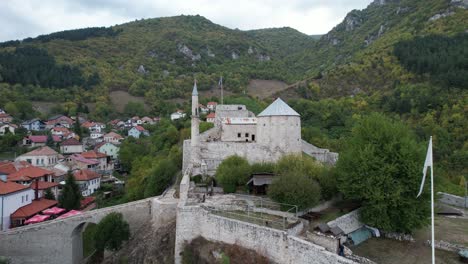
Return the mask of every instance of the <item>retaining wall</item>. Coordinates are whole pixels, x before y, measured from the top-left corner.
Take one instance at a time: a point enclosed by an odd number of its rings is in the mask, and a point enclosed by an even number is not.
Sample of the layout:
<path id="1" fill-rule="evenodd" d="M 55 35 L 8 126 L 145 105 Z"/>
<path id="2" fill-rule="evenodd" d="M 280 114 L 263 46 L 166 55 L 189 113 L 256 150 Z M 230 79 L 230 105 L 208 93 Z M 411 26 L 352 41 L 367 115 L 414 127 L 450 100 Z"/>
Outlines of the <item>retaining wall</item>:
<path id="1" fill-rule="evenodd" d="M 436 193 L 439 195 L 439 202 L 449 205 L 455 206 L 463 208 L 468 208 L 468 196 L 466 197 L 462 197 L 446 193 L 440 192 Z"/>
<path id="2" fill-rule="evenodd" d="M 214 242 L 221 242 L 229 244 L 236 244 L 245 248 L 252 249 L 265 256 L 277 263 L 292 264 L 308 263 L 315 264 L 344 263 L 356 263 L 351 260 L 339 256 L 328 251 L 322 247 L 292 235 L 288 235 L 287 232 L 248 223 L 212 214 L 199 206 L 187 206 L 179 204 L 177 216 L 177 224 L 175 254 L 175 263 L 180 264 L 182 259 L 181 254 L 185 244 L 199 236 Z"/>

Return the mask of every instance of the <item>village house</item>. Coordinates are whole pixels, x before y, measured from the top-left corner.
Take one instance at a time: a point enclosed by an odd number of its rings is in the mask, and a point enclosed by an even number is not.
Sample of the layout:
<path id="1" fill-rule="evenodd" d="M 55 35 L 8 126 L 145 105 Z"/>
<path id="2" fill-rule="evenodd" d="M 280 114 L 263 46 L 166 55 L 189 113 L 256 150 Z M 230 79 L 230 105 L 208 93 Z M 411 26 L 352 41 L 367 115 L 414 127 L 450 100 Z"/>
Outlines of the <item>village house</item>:
<path id="1" fill-rule="evenodd" d="M 210 111 L 214 111 L 216 110 L 217 102 L 209 102 L 207 103 L 207 107 Z"/>
<path id="2" fill-rule="evenodd" d="M 11 222 L 10 227 L 15 227 L 23 225 L 25 221 L 26 220 L 39 213 L 47 209 L 57 205 L 59 203 L 55 200 L 48 200 L 43 198 L 39 198 L 41 199 L 33 200 L 28 204 L 19 208 L 13 213 L 10 216 L 10 220 Z"/>
<path id="3" fill-rule="evenodd" d="M 84 122 L 81 126 L 89 130 L 90 133 L 102 133 L 105 128 L 105 124 L 97 122 L 93 122 L 87 121 L 88 122 Z"/>
<path id="4" fill-rule="evenodd" d="M 3 123 L 11 123 L 13 121 L 13 117 L 6 113 L 0 113 L 0 122 Z"/>
<path id="5" fill-rule="evenodd" d="M 120 148 L 119 146 L 113 143 L 105 142 L 103 142 L 95 146 L 94 150 L 105 154 L 115 160 L 117 160 L 119 156 L 118 156 Z"/>
<path id="6" fill-rule="evenodd" d="M 15 134 L 15 131 L 17 127 L 15 124 L 1 124 L 0 122 L 0 136 L 2 136 L 8 133 L 13 134 Z"/>
<path id="7" fill-rule="evenodd" d="M 59 138 L 64 138 L 64 136 L 70 134 L 70 130 L 68 128 L 64 127 L 55 127 L 50 130 L 50 131 L 52 135 L 55 135 L 61 137 Z"/>
<path id="8" fill-rule="evenodd" d="M 186 113 L 182 110 L 177 110 L 177 111 L 171 114 L 170 119 L 173 120 L 177 120 L 185 117 L 186 115 Z"/>
<path id="9" fill-rule="evenodd" d="M 67 165 L 72 169 L 86 169 L 93 170 L 95 171 L 100 163 L 98 160 L 94 159 L 87 159 L 80 154 L 72 154 L 66 158 Z"/>
<path id="10" fill-rule="evenodd" d="M 61 143 L 60 146 L 60 152 L 63 154 L 69 154 L 80 153 L 84 151 L 84 147 L 83 144 L 76 139 L 74 138 L 69 138 Z"/>
<path id="11" fill-rule="evenodd" d="M 46 129 L 50 129 L 54 127 L 62 127 L 71 128 L 74 122 L 74 120 L 64 115 L 57 115 L 48 119 L 48 121 L 46 121 Z"/>
<path id="12" fill-rule="evenodd" d="M 103 142 L 113 143 L 115 144 L 119 144 L 124 138 L 120 135 L 114 132 L 109 132 L 103 136 Z"/>
<path id="13" fill-rule="evenodd" d="M 96 190 L 100 188 L 100 181 L 101 175 L 93 171 L 85 169 L 74 171 L 73 175 L 77 183 L 80 187 L 83 196 L 88 196 L 93 194 Z"/>
<path id="14" fill-rule="evenodd" d="M 95 160 L 99 161 L 99 164 L 98 164 L 96 169 L 99 171 L 110 171 L 114 169 L 113 163 L 111 161 L 110 157 L 103 153 L 92 150 L 93 151 L 89 151 L 81 153 L 81 157 L 82 156 L 87 159 L 91 160 Z"/>
<path id="15" fill-rule="evenodd" d="M 44 167 L 52 167 L 57 164 L 59 160 L 62 156 L 54 150 L 47 146 L 42 147 L 34 150 L 27 153 L 21 155 L 16 158 L 15 161 L 26 161 L 31 164 L 35 166 Z"/>
<path id="16" fill-rule="evenodd" d="M 45 130 L 46 126 L 46 123 L 43 121 L 37 118 L 35 118 L 21 123 L 21 126 L 29 131 L 41 131 Z"/>
<path id="17" fill-rule="evenodd" d="M 206 117 L 206 122 L 214 123 L 215 122 L 216 114 L 213 112 L 209 113 Z"/>
<path id="18" fill-rule="evenodd" d="M 203 105 L 204 104 L 199 104 L 199 108 L 201 113 L 207 113 L 209 112 L 209 108 Z"/>
<path id="19" fill-rule="evenodd" d="M 0 114 L 2 114 L 6 113 L 4 109 L 0 108 Z"/>
<path id="20" fill-rule="evenodd" d="M 58 182 L 54 182 L 54 173 L 53 171 L 33 166 L 28 166 L 30 167 L 25 167 L 7 176 L 8 181 L 28 186 L 34 191 L 35 199 L 40 198 L 44 196 L 46 190 L 50 189 L 57 198 L 58 194 Z"/>
<path id="21" fill-rule="evenodd" d="M 131 118 L 130 121 L 132 126 L 142 125 L 143 123 L 143 121 L 137 116 L 135 116 Z"/>
<path id="22" fill-rule="evenodd" d="M 31 135 L 23 138 L 23 140 L 22 145 L 28 147 L 32 148 L 44 146 L 46 145 L 48 136 L 46 135 Z M 52 136 L 54 143 L 59 143 L 61 140 L 59 136 Z"/>
<path id="23" fill-rule="evenodd" d="M 141 119 L 143 125 L 144 124 L 149 124 L 151 125 L 157 123 L 157 122 L 156 118 L 151 118 L 146 116 Z"/>
<path id="24" fill-rule="evenodd" d="M 18 209 L 26 205 L 30 204 L 34 197 L 34 191 L 30 187 L 12 182 L 7 181 L 5 177 L 0 180 L 0 212 L 1 216 L 0 223 L 0 230 L 3 231 L 8 229 L 11 225 L 10 215 L 14 213 Z"/>
<path id="25" fill-rule="evenodd" d="M 141 126 L 136 126 L 132 128 L 128 131 L 128 136 L 131 136 L 135 138 L 139 138 L 141 135 L 148 136 L 149 136 L 149 132 L 144 128 Z"/>

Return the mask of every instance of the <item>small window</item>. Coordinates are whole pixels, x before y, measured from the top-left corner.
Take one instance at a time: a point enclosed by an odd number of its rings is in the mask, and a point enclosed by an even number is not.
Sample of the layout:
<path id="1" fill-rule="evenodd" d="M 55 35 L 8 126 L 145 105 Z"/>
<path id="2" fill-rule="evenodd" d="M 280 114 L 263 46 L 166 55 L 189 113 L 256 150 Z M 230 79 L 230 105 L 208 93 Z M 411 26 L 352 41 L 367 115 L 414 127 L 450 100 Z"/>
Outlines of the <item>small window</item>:
<path id="1" fill-rule="evenodd" d="M 26 201 L 28 201 L 28 195 L 26 195 Z"/>
<path id="2" fill-rule="evenodd" d="M 245 137 L 249 137 L 249 133 L 245 133 Z"/>
<path id="3" fill-rule="evenodd" d="M 239 139 L 241 137 L 241 133 L 239 133 L 237 135 Z"/>
<path id="4" fill-rule="evenodd" d="M 22 196 L 22 203 L 24 203 L 24 196 Z"/>

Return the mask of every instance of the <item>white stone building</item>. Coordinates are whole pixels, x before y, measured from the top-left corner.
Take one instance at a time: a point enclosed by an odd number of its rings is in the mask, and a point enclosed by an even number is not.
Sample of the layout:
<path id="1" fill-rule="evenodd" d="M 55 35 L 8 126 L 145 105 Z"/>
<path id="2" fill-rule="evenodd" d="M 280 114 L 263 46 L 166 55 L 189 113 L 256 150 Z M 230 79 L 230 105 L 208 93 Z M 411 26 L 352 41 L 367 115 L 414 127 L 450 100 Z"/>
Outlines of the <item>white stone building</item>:
<path id="1" fill-rule="evenodd" d="M 191 139 L 184 141 L 183 156 L 183 171 L 187 168 L 190 163 L 193 167 L 193 175 L 204 173 L 212 175 L 220 163 L 226 158 L 233 155 L 242 156 L 252 163 L 257 162 L 274 162 L 286 154 L 300 154 L 305 153 L 324 163 L 335 163 L 338 154 L 330 152 L 326 149 L 320 149 L 306 142 L 301 139 L 301 124 L 300 115 L 279 98 L 276 100 L 256 117 L 243 105 L 216 105 L 215 127 L 199 135 L 198 91 L 195 83 L 192 94 L 192 116 Z"/>
<path id="2" fill-rule="evenodd" d="M 16 211 L 20 207 L 30 204 L 34 198 L 34 191 L 28 186 L 27 186 L 13 182 L 6 181 L 6 179 L 0 179 L 0 230 L 5 230 L 9 228 L 11 223 L 10 219 L 10 215 Z"/>
<path id="3" fill-rule="evenodd" d="M 98 189 L 100 188 L 100 181 L 101 175 L 93 171 L 85 169 L 74 171 L 73 175 L 77 183 L 80 187 L 83 196 L 88 196 L 92 194 Z"/>
<path id="4" fill-rule="evenodd" d="M 56 165 L 61 157 L 59 153 L 47 146 L 46 146 L 39 148 L 27 153 L 21 155 L 16 158 L 15 161 L 26 161 L 35 166 L 44 167 L 52 167 Z"/>

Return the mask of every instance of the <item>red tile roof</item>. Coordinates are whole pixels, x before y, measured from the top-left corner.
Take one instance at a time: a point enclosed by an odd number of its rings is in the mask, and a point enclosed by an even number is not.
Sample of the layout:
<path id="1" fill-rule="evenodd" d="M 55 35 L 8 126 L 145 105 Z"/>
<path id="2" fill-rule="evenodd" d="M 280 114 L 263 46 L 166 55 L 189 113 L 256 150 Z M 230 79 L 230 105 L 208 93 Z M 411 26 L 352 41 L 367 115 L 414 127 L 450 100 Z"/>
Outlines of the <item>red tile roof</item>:
<path id="1" fill-rule="evenodd" d="M 70 132 L 68 128 L 64 127 L 55 127 L 51 129 L 58 132 L 63 132 L 68 133 Z"/>
<path id="2" fill-rule="evenodd" d="M 73 160 L 83 163 L 93 165 L 99 164 L 99 161 L 95 159 L 88 159 L 79 154 L 74 154 L 70 156 Z"/>
<path id="3" fill-rule="evenodd" d="M 25 137 L 31 141 L 31 142 L 36 143 L 46 143 L 47 141 L 47 135 L 33 135 Z M 56 135 L 52 135 L 54 142 L 60 142 L 60 137 Z"/>
<path id="4" fill-rule="evenodd" d="M 20 181 L 24 180 L 25 181 L 29 181 L 29 180 L 41 177 L 48 175 L 53 175 L 53 172 L 42 168 L 39 168 L 34 166 L 30 166 L 28 167 L 22 168 L 18 170 L 18 171 L 11 174 L 7 177 L 9 181 Z"/>
<path id="5" fill-rule="evenodd" d="M 58 155 L 58 153 L 54 150 L 51 148 L 47 146 L 43 146 L 43 147 L 36 149 L 27 153 L 20 155 L 23 156 L 43 156 Z"/>
<path id="6" fill-rule="evenodd" d="M 10 115 L 6 113 L 0 113 L 0 118 L 9 118 L 7 117 L 11 118 L 11 115 Z"/>
<path id="7" fill-rule="evenodd" d="M 14 212 L 10 217 L 13 218 L 28 218 L 44 210 L 54 206 L 57 205 L 57 201 L 53 200 L 49 200 L 42 198 L 37 200 L 33 200 L 32 203 L 25 206 L 21 207 Z"/>
<path id="8" fill-rule="evenodd" d="M 27 186 L 13 182 L 4 182 L 0 180 L 0 195 L 3 195 L 27 189 L 29 189 L 29 186 Z"/>
<path id="9" fill-rule="evenodd" d="M 136 129 L 141 132 L 147 130 L 141 126 L 135 126 Z"/>
<path id="10" fill-rule="evenodd" d="M 74 175 L 76 181 L 87 181 L 101 177 L 101 175 L 93 171 L 85 169 L 77 171 L 75 171 L 73 175 Z"/>
<path id="11" fill-rule="evenodd" d="M 217 102 L 208 102 L 207 105 L 217 105 Z"/>
<path id="12" fill-rule="evenodd" d="M 88 128 L 93 126 L 96 124 L 93 122 L 87 121 L 84 123 L 80 125 L 83 127 Z"/>
<path id="13" fill-rule="evenodd" d="M 66 140 L 61 143 L 61 146 L 78 146 L 83 144 L 76 139 L 74 138 L 70 138 Z"/>
<path id="14" fill-rule="evenodd" d="M 86 197 L 80 201 L 80 208 L 83 208 L 87 206 L 95 201 L 95 197 L 91 196 L 87 196 L 89 197 Z"/>
<path id="15" fill-rule="evenodd" d="M 38 186 L 37 185 L 38 190 L 43 190 L 51 188 L 59 185 L 59 184 L 55 182 L 51 182 L 39 181 L 37 182 Z M 36 182 L 34 182 L 29 186 L 33 189 L 37 188 L 36 187 Z"/>
<path id="16" fill-rule="evenodd" d="M 85 152 L 81 153 L 82 156 L 87 159 L 91 159 L 106 158 L 107 156 L 106 154 L 92 150 L 92 151 Z"/>
<path id="17" fill-rule="evenodd" d="M 24 167 L 32 166 L 26 161 L 17 161 L 13 162 L 9 161 L 0 161 L 0 174 L 4 174 L 8 175 L 15 172 Z"/>
<path id="18" fill-rule="evenodd" d="M 106 134 L 105 133 L 104 138 L 107 137 L 112 137 L 118 139 L 122 139 L 124 138 L 120 135 L 114 132 L 110 132 Z"/>
<path id="19" fill-rule="evenodd" d="M 215 113 L 213 112 L 209 114 L 205 117 L 208 118 L 215 118 Z"/>

